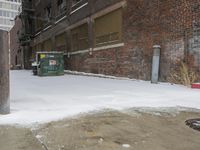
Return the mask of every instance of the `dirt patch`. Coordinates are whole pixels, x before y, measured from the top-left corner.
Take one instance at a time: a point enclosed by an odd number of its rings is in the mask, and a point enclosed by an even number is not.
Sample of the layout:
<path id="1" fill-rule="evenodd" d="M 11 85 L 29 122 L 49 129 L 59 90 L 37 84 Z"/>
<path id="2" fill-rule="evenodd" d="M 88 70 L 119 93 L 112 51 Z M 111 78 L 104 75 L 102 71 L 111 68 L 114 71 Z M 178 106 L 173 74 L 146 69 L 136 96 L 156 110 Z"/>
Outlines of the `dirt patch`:
<path id="1" fill-rule="evenodd" d="M 30 130 L 31 129 L 22 128 L 12 127 L 4 126 L 0 126 L 0 149 L 3 150 L 45 150 L 42 147 L 42 146 L 34 136 Z"/>
<path id="2" fill-rule="evenodd" d="M 148 112 L 139 110 L 141 111 L 135 111 L 127 110 L 126 112 L 108 111 L 94 113 L 71 119 L 68 119 L 56 122 L 52 122 L 33 129 L 4 126 L 0 126 L 0 149 L 3 150 L 127 150 L 195 150 L 199 149 L 200 132 L 192 129 L 185 125 L 185 120 L 193 118 L 199 118 L 200 112 L 180 112 L 176 111 L 169 113 L 165 112 L 151 111 Z"/>
<path id="3" fill-rule="evenodd" d="M 136 150 L 195 150 L 199 149 L 200 132 L 193 130 L 185 125 L 185 120 L 192 118 L 196 118 L 200 116 L 200 113 L 196 112 L 181 112 L 176 114 L 176 115 L 168 113 L 153 113 L 155 114 L 140 112 L 126 113 L 111 111 L 109 112 L 103 112 L 95 114 L 84 116 L 74 119 L 70 119 L 57 122 L 53 122 L 46 125 L 42 126 L 39 130 L 35 131 L 37 137 L 47 146 L 49 150 L 121 150 L 125 149 Z"/>

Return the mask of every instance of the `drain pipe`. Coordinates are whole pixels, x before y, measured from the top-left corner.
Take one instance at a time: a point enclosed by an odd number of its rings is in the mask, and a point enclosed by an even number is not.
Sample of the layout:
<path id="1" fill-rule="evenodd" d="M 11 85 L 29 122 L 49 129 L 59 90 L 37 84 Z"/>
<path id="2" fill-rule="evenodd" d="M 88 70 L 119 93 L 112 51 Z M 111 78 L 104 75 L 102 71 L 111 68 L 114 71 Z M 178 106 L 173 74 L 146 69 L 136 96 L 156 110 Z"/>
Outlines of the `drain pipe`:
<path id="1" fill-rule="evenodd" d="M 158 83 L 159 75 L 160 58 L 160 52 L 161 48 L 160 45 L 154 45 L 153 48 L 153 52 L 152 67 L 151 82 L 152 83 L 156 84 Z"/>
<path id="2" fill-rule="evenodd" d="M 0 114 L 6 114 L 10 113 L 10 109 L 9 94 L 9 56 L 8 37 L 8 32 L 0 30 Z"/>

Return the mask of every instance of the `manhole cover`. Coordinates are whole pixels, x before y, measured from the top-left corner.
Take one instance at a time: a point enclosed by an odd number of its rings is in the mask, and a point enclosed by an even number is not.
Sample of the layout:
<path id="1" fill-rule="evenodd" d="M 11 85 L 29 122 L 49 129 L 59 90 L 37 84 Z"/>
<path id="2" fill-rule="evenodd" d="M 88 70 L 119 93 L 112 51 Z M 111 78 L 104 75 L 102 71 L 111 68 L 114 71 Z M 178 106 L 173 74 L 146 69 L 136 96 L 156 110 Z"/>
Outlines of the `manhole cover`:
<path id="1" fill-rule="evenodd" d="M 184 122 L 186 122 L 186 126 L 187 125 L 192 128 L 196 130 L 200 131 L 200 118 L 196 119 L 190 119 Z"/>

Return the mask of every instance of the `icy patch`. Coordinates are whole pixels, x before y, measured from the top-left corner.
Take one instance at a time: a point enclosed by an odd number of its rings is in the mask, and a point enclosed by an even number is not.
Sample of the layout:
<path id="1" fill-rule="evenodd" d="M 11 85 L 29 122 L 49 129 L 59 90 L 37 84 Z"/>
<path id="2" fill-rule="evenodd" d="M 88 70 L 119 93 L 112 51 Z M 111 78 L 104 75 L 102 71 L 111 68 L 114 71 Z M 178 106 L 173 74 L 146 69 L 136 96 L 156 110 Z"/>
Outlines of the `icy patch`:
<path id="1" fill-rule="evenodd" d="M 35 137 L 38 139 L 40 139 L 44 136 L 41 135 L 37 135 Z"/>
<path id="2" fill-rule="evenodd" d="M 98 141 L 99 144 L 102 144 L 104 140 L 102 139 L 104 138 L 100 138 Z"/>
<path id="3" fill-rule="evenodd" d="M 122 144 L 122 147 L 125 148 L 130 148 L 130 145 L 128 144 Z"/>

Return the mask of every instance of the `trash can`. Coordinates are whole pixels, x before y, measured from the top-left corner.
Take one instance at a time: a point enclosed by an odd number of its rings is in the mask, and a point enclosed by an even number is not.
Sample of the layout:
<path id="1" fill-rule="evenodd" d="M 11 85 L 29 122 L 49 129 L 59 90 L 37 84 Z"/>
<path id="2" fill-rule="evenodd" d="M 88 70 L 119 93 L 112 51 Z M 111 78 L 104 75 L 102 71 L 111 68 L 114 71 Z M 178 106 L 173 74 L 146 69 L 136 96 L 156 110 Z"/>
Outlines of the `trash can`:
<path id="1" fill-rule="evenodd" d="M 37 52 L 36 56 L 37 68 L 37 74 L 40 76 L 55 76 L 64 75 L 64 66 L 63 53 L 61 52 Z"/>

